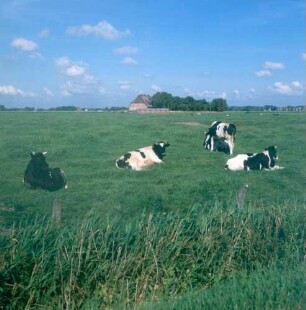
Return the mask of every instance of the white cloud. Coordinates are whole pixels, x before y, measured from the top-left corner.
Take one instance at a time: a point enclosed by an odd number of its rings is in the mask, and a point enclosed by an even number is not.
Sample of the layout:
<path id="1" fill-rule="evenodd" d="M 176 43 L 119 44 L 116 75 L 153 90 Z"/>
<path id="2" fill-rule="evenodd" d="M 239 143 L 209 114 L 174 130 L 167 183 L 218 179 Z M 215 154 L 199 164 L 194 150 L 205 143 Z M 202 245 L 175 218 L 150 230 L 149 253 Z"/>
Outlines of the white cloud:
<path id="1" fill-rule="evenodd" d="M 43 88 L 43 89 L 46 95 L 50 96 L 51 97 L 55 96 L 54 95 L 52 91 L 46 87 Z"/>
<path id="2" fill-rule="evenodd" d="M 292 81 L 291 83 L 275 82 L 270 89 L 275 92 L 280 94 L 287 95 L 302 95 L 304 90 L 304 88 L 302 84 L 298 81 Z"/>
<path id="3" fill-rule="evenodd" d="M 71 61 L 70 61 L 69 57 L 65 56 L 62 57 L 61 57 L 54 59 L 54 60 L 57 66 L 58 65 L 60 67 L 62 67 L 69 66 L 69 65 Z"/>
<path id="4" fill-rule="evenodd" d="M 262 67 L 264 68 L 254 73 L 258 77 L 267 77 L 272 76 L 272 72 L 270 71 L 276 70 L 280 70 L 285 68 L 284 64 L 277 62 L 266 61 Z"/>
<path id="5" fill-rule="evenodd" d="M 75 94 L 103 94 L 107 91 L 105 89 L 97 77 L 96 77 L 89 72 L 89 69 L 87 64 L 83 62 L 71 60 L 68 56 L 62 56 L 54 59 L 55 65 L 59 68 L 62 75 L 68 79 L 60 86 L 61 90 L 61 95 L 65 97 L 74 95 Z"/>
<path id="6" fill-rule="evenodd" d="M 287 84 L 285 83 L 279 82 L 275 82 L 272 87 L 272 91 L 273 90 L 278 93 L 286 95 L 291 95 L 293 92 L 292 88 Z"/>
<path id="7" fill-rule="evenodd" d="M 227 97 L 227 93 L 226 92 L 222 92 L 220 97 L 223 99 L 226 99 Z"/>
<path id="8" fill-rule="evenodd" d="M 66 67 L 65 73 L 66 75 L 71 77 L 80 76 L 84 74 L 86 70 L 85 68 L 75 64 L 73 65 L 72 65 L 67 68 Z"/>
<path id="9" fill-rule="evenodd" d="M 272 75 L 271 71 L 267 70 L 260 70 L 256 72 L 255 71 L 255 75 L 259 77 L 268 77 Z"/>
<path id="10" fill-rule="evenodd" d="M 65 56 L 54 59 L 55 63 L 60 69 L 61 69 L 63 74 L 67 76 L 72 77 L 84 76 L 84 78 L 88 80 L 93 78 L 90 74 L 86 74 L 87 70 L 86 64 L 79 62 L 72 61 L 69 57 Z"/>
<path id="11" fill-rule="evenodd" d="M 236 89 L 234 91 L 233 89 L 233 94 L 237 97 L 239 97 L 240 93 L 240 91 Z"/>
<path id="12" fill-rule="evenodd" d="M 301 56 L 302 60 L 306 61 L 306 53 L 302 53 Z"/>
<path id="13" fill-rule="evenodd" d="M 130 35 L 132 33 L 127 29 L 124 31 L 120 31 L 115 28 L 108 22 L 104 20 L 95 25 L 89 25 L 85 24 L 80 26 L 71 26 L 66 29 L 66 33 L 71 35 L 82 36 L 90 35 L 94 35 L 110 40 L 117 40 Z"/>
<path id="14" fill-rule="evenodd" d="M 119 81 L 118 83 L 121 90 L 129 90 L 131 87 L 130 82 L 128 81 Z"/>
<path id="15" fill-rule="evenodd" d="M 263 67 L 265 68 L 263 69 L 270 70 L 275 70 L 284 69 L 284 65 L 281 63 L 266 61 Z"/>
<path id="16" fill-rule="evenodd" d="M 158 92 L 162 91 L 161 87 L 157 86 L 159 85 L 153 84 L 152 83 L 151 88 L 152 90 L 156 92 Z"/>
<path id="17" fill-rule="evenodd" d="M 16 38 L 11 42 L 11 46 L 21 50 L 23 51 L 30 52 L 36 50 L 38 47 L 38 45 L 33 41 L 22 38 Z"/>
<path id="18" fill-rule="evenodd" d="M 10 85 L 2 85 L 4 86 L 0 86 L 0 94 L 14 96 L 31 97 L 35 97 L 36 95 L 32 92 L 27 92 L 21 90 L 21 89 L 14 87 L 16 86 Z"/>
<path id="19" fill-rule="evenodd" d="M 113 50 L 114 54 L 121 55 L 128 55 L 137 54 L 138 52 L 138 48 L 134 47 L 126 46 L 122 46 L 124 47 L 117 48 Z"/>
<path id="20" fill-rule="evenodd" d="M 123 64 L 128 65 L 137 65 L 138 63 L 134 58 L 130 57 L 125 57 L 122 61 Z"/>
<path id="21" fill-rule="evenodd" d="M 294 81 L 291 83 L 293 88 L 299 89 L 303 88 L 301 83 L 298 81 Z"/>

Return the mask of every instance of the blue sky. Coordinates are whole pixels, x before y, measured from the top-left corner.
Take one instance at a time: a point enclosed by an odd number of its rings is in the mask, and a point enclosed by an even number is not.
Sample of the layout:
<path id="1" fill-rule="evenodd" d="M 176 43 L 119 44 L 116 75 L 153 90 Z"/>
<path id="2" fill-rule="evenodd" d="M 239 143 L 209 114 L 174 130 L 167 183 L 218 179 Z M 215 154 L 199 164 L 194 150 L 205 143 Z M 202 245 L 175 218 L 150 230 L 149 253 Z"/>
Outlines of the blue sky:
<path id="1" fill-rule="evenodd" d="M 87 107 L 127 106 L 140 92 L 152 95 L 158 91 L 165 91 L 180 97 L 192 96 L 197 99 L 225 98 L 229 105 L 305 105 L 305 66 L 306 62 L 305 39 L 305 0 L 232 0 L 224 1 L 188 0 L 88 0 L 84 1 L 42 0 L 0 0 L 0 103 L 8 107 L 40 107 L 45 108 L 68 105 Z"/>

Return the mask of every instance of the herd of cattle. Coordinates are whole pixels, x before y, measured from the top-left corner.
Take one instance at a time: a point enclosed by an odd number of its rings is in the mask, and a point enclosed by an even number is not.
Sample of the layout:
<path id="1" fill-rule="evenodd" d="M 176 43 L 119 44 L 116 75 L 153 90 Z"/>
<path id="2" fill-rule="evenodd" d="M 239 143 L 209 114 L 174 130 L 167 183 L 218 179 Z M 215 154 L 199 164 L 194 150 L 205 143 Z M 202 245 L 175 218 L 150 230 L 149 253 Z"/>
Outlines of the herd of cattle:
<path id="1" fill-rule="evenodd" d="M 24 183 L 28 188 L 35 189 L 39 188 L 50 191 L 56 191 L 62 188 L 68 188 L 66 178 L 63 170 L 59 168 L 50 168 L 46 160 L 46 152 L 40 152 L 36 153 L 32 152 L 30 161 L 24 173 Z M 136 150 L 128 152 L 117 159 L 115 163 L 117 168 L 125 168 L 137 171 L 143 170 L 157 163 L 162 163 L 163 159 L 166 154 L 166 149 L 170 144 L 162 141 L 149 146 L 143 147 Z M 257 153 L 252 153 L 240 154 L 226 161 L 225 169 L 233 171 L 248 170 L 274 170 L 284 168 L 276 165 L 276 160 L 278 159 L 276 146 L 268 146 L 264 151 Z M 235 124 L 216 121 L 211 124 L 206 134 L 203 145 L 206 150 L 223 152 L 229 155 L 233 155 L 234 146 L 236 135 L 236 128 Z"/>

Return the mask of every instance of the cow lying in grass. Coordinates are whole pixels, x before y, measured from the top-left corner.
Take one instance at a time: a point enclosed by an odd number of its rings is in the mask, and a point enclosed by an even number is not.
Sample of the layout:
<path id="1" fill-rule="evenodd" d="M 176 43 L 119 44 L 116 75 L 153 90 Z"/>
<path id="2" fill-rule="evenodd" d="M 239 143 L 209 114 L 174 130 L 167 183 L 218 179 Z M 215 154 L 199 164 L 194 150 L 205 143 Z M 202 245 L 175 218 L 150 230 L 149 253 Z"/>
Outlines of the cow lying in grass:
<path id="1" fill-rule="evenodd" d="M 47 152 L 40 152 L 36 153 L 32 152 L 31 154 L 31 159 L 25 171 L 24 176 L 24 183 L 28 188 L 35 189 L 39 188 L 50 191 L 56 191 L 62 188 L 68 188 L 66 181 L 65 175 L 63 170 L 59 168 L 50 168 L 46 160 L 45 156 Z"/>
<path id="2" fill-rule="evenodd" d="M 147 146 L 127 153 L 116 160 L 116 164 L 117 168 L 124 168 L 131 169 L 136 171 L 140 171 L 145 169 L 157 163 L 162 163 L 165 155 L 166 148 L 170 145 L 169 143 L 160 141 L 162 142 L 155 143 L 151 146 Z"/>
<path id="3" fill-rule="evenodd" d="M 276 160 L 278 159 L 277 154 L 277 146 L 269 146 L 262 152 L 258 153 L 254 153 L 240 154 L 230 159 L 226 162 L 225 169 L 234 171 L 249 170 L 273 170 L 282 169 L 284 168 L 276 165 Z"/>
<path id="4" fill-rule="evenodd" d="M 230 155 L 230 149 L 228 141 L 223 138 L 214 137 L 210 137 L 206 142 L 206 143 L 203 144 L 206 149 L 214 151 L 223 152 L 228 155 Z"/>
<path id="5" fill-rule="evenodd" d="M 236 133 L 236 127 L 234 124 L 230 123 L 225 123 L 217 121 L 216 121 L 212 123 L 210 128 L 209 128 L 204 141 L 204 147 L 211 150 L 212 151 L 214 151 L 214 142 L 215 138 L 223 138 L 227 142 L 229 146 L 230 154 L 231 156 L 233 154 L 234 144 Z"/>

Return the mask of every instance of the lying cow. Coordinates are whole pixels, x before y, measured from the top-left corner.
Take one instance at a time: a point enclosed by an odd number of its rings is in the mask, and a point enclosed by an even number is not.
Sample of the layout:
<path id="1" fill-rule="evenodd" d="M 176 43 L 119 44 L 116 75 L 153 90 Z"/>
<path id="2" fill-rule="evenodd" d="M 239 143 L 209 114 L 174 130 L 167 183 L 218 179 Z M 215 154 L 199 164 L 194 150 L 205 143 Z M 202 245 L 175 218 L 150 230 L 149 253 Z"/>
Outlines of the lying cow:
<path id="1" fill-rule="evenodd" d="M 157 163 L 162 163 L 165 155 L 166 147 L 170 146 L 170 144 L 166 142 L 162 142 L 155 143 L 151 146 L 147 146 L 127 153 L 116 160 L 116 164 L 117 168 L 126 168 L 134 170 L 139 171 L 143 170 Z"/>
<path id="2" fill-rule="evenodd" d="M 223 138 L 211 137 L 206 141 L 207 142 L 203 144 L 206 149 L 221 152 L 223 152 L 228 155 L 230 154 L 230 150 L 228 141 Z"/>
<path id="3" fill-rule="evenodd" d="M 225 123 L 217 121 L 216 121 L 211 124 L 211 126 L 206 134 L 205 141 L 204 139 L 204 144 L 205 148 L 210 149 L 212 152 L 214 149 L 214 139 L 211 139 L 216 137 L 219 138 L 224 138 L 227 142 L 229 146 L 231 156 L 233 153 L 235 139 L 236 133 L 236 126 L 232 123 Z"/>
<path id="4" fill-rule="evenodd" d="M 226 169 L 234 171 L 247 170 L 273 170 L 282 169 L 284 168 L 276 165 L 276 160 L 278 159 L 277 154 L 277 146 L 269 146 L 262 152 L 258 153 L 254 153 L 240 154 L 228 160 L 225 166 L 225 170 Z"/>
<path id="5" fill-rule="evenodd" d="M 31 154 L 31 159 L 25 171 L 24 176 L 24 183 L 28 188 L 35 189 L 39 188 L 44 189 L 50 191 L 56 191 L 62 188 L 67 188 L 66 180 L 65 175 L 63 170 L 59 168 L 50 168 L 46 160 L 45 156 L 47 152 L 40 152 L 36 153 L 32 152 Z"/>

